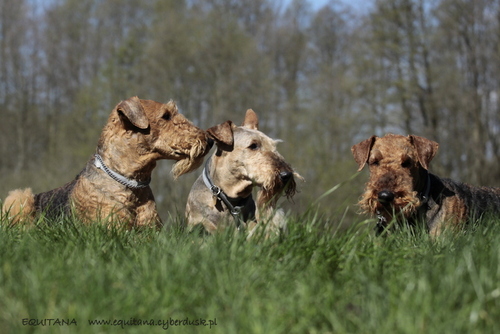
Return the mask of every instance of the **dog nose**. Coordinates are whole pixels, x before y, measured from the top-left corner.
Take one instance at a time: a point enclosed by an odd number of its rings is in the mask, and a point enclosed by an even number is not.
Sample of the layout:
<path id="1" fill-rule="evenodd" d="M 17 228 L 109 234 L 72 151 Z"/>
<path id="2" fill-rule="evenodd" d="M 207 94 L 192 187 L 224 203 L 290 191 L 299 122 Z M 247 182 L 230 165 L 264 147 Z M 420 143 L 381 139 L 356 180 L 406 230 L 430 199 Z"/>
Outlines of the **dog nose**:
<path id="1" fill-rule="evenodd" d="M 383 190 L 378 193 L 378 200 L 380 203 L 385 204 L 391 203 L 394 199 L 394 193 L 391 192 L 387 190 Z"/>
<path id="2" fill-rule="evenodd" d="M 288 171 L 282 171 L 284 172 L 280 172 L 280 179 L 285 183 L 289 181 L 293 175 L 293 173 Z"/>

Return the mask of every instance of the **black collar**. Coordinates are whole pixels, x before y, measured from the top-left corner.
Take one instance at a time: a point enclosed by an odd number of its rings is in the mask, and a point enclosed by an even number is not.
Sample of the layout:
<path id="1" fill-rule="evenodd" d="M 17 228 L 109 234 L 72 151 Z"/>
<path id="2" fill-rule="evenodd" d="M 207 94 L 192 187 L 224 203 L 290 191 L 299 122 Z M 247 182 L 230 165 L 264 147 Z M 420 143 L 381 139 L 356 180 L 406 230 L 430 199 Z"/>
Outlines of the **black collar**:
<path id="1" fill-rule="evenodd" d="M 213 196 L 215 196 L 224 203 L 229 210 L 231 214 L 235 219 L 235 222 L 238 229 L 240 228 L 241 220 L 241 212 L 242 208 L 246 205 L 251 196 L 248 196 L 244 198 L 240 197 L 234 198 L 228 197 L 224 191 L 219 187 L 214 184 L 210 177 L 210 165 L 211 157 L 206 160 L 204 168 L 202 173 L 202 177 L 205 184 L 210 190 Z"/>

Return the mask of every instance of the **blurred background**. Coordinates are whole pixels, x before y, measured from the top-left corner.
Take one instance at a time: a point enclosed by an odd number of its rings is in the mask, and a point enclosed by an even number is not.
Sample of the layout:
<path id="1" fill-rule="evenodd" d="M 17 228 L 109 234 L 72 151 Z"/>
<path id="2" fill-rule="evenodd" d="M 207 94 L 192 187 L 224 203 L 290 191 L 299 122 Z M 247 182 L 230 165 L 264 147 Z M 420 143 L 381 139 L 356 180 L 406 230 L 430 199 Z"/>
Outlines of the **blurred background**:
<path id="1" fill-rule="evenodd" d="M 282 204 L 295 215 L 312 207 L 330 223 L 358 221 L 356 203 L 369 174 L 365 171 L 351 180 L 357 169 L 350 151 L 352 145 L 374 134 L 381 136 L 387 132 L 420 135 L 439 142 L 441 147 L 430 169 L 439 175 L 481 185 L 500 186 L 500 0 L 392 0 L 353 1 L 257 0 L 0 0 L 0 198 L 4 199 L 10 189 L 30 186 L 36 192 L 46 191 L 62 185 L 76 176 L 94 152 L 101 131 L 110 112 L 118 102 L 132 96 L 164 102 L 174 99 L 183 114 L 198 126 L 205 129 L 229 119 L 240 125 L 247 108 L 255 109 L 260 118 L 261 130 L 274 138 L 280 138 L 279 151 L 306 180 L 293 202 Z M 201 170 L 174 180 L 170 174 L 171 162 L 161 161 L 154 173 L 152 186 L 162 218 L 182 216 L 189 189 Z M 338 184 L 343 184 L 328 196 L 320 196 Z"/>

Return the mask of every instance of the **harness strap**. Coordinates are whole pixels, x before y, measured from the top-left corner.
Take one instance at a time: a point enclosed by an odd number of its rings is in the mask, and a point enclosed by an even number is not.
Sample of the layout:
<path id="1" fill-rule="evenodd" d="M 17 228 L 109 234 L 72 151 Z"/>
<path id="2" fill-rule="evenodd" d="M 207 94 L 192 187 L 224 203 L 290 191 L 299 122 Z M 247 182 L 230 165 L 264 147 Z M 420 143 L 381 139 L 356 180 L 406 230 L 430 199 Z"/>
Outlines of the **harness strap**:
<path id="1" fill-rule="evenodd" d="M 216 197 L 224 203 L 235 220 L 236 227 L 239 229 L 241 224 L 242 219 L 241 215 L 241 211 L 245 205 L 248 198 L 241 198 L 241 200 L 244 200 L 244 205 L 236 206 L 231 203 L 230 199 L 220 187 L 216 186 L 213 182 L 210 177 L 210 165 L 211 157 L 206 160 L 206 162 L 202 174 L 202 176 L 204 183 L 211 191 L 212 195 Z"/>

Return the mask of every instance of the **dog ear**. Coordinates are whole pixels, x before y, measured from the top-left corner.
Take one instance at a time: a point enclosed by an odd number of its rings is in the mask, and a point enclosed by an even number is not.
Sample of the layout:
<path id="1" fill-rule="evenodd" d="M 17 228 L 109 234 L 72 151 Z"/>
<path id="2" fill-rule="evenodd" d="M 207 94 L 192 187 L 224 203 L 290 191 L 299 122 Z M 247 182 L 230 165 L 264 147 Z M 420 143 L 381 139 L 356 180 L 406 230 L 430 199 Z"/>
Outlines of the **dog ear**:
<path id="1" fill-rule="evenodd" d="M 215 141 L 217 146 L 222 150 L 232 152 L 234 145 L 233 124 L 230 120 L 210 128 L 206 131 L 211 138 Z"/>
<path id="2" fill-rule="evenodd" d="M 136 127 L 143 130 L 147 129 L 149 126 L 149 122 L 146 116 L 145 111 L 138 97 L 135 96 L 119 103 L 117 107 L 117 111 L 120 112 Z"/>
<path id="3" fill-rule="evenodd" d="M 243 127 L 255 130 L 258 130 L 259 123 L 257 114 L 251 109 L 248 109 L 246 112 L 245 118 L 243 123 L 242 125 Z"/>
<path id="4" fill-rule="evenodd" d="M 368 160 L 371 149 L 377 137 L 378 136 L 371 136 L 370 138 L 363 141 L 353 146 L 352 146 L 351 150 L 355 160 L 357 162 L 358 166 L 358 171 L 361 171 L 365 165 Z"/>
<path id="5" fill-rule="evenodd" d="M 420 163 L 423 168 L 427 170 L 430 162 L 434 157 L 437 152 L 439 145 L 438 143 L 433 141 L 426 138 L 413 135 L 408 135 L 410 141 L 416 149 L 418 158 Z"/>

